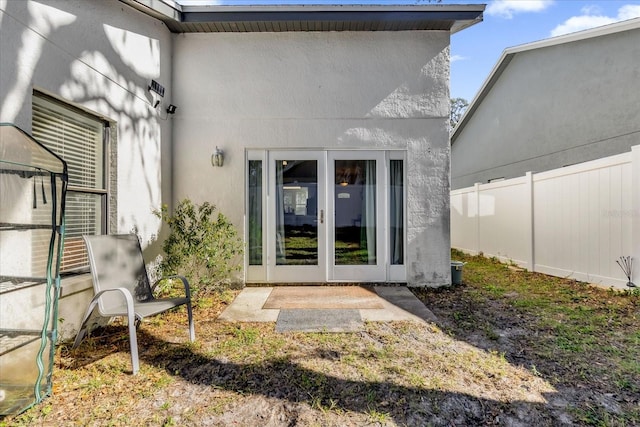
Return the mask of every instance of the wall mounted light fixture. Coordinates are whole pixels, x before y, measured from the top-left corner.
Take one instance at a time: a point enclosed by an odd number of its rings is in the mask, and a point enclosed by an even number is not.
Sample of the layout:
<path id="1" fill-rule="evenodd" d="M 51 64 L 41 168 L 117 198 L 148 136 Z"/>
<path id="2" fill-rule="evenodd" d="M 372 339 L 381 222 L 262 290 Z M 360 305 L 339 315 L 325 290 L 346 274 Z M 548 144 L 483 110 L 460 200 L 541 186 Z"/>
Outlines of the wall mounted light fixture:
<path id="1" fill-rule="evenodd" d="M 166 111 L 169 115 L 174 114 L 177 108 L 177 106 L 171 104 L 167 107 Z"/>
<path id="2" fill-rule="evenodd" d="M 216 145 L 216 148 L 211 157 L 211 160 L 212 166 L 217 167 L 221 167 L 223 166 L 224 158 L 224 154 L 222 150 L 220 150 Z"/>

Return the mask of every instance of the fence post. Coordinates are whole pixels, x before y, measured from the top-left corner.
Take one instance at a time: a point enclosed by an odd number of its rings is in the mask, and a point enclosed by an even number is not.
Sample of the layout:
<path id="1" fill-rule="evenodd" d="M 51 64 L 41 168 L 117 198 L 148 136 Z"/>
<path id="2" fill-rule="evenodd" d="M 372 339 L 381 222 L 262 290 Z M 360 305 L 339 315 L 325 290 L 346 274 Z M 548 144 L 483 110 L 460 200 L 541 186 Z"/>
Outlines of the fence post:
<path id="1" fill-rule="evenodd" d="M 632 173 L 631 188 L 632 200 L 631 221 L 632 225 L 631 242 L 632 253 L 630 255 L 634 258 L 633 281 L 635 284 L 640 286 L 640 278 L 637 274 L 640 270 L 639 264 L 640 262 L 640 145 L 636 145 L 631 148 L 631 165 Z"/>
<path id="2" fill-rule="evenodd" d="M 535 204 L 534 195 L 534 188 L 533 173 L 530 171 L 526 172 L 525 181 L 527 196 L 527 204 L 524 219 L 527 229 L 527 237 L 528 241 L 527 248 L 529 253 L 527 258 L 528 266 L 528 270 L 533 272 L 536 271 L 535 264 L 535 225 L 534 202 Z"/>

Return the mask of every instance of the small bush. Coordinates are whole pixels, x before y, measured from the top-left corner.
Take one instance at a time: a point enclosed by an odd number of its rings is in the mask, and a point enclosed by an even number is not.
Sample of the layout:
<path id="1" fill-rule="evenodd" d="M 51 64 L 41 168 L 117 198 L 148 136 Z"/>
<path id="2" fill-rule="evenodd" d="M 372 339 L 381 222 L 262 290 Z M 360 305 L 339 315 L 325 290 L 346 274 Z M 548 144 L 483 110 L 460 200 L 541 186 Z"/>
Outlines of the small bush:
<path id="1" fill-rule="evenodd" d="M 163 243 L 163 248 L 165 255 L 159 265 L 162 276 L 177 274 L 184 275 L 189 281 L 193 289 L 214 290 L 219 289 L 221 284 L 230 281 L 233 273 L 240 270 L 240 257 L 243 252 L 243 244 L 235 228 L 223 214 L 218 212 L 216 217 L 216 206 L 206 202 L 200 205 L 195 205 L 188 199 L 184 199 L 178 205 L 173 214 L 169 214 L 167 205 L 163 205 L 160 211 L 153 212 L 169 226 L 170 234 Z M 159 284 L 161 292 L 163 284 Z"/>

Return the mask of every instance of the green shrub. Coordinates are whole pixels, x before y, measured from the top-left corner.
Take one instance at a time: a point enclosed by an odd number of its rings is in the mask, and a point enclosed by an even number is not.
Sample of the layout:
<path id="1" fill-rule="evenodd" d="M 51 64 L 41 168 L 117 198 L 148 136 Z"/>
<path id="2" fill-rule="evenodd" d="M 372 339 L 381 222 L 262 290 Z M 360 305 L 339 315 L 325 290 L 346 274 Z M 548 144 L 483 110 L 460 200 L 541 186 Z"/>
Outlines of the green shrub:
<path id="1" fill-rule="evenodd" d="M 170 234 L 162 245 L 165 255 L 159 265 L 160 272 L 162 276 L 177 274 L 187 277 L 193 289 L 214 290 L 220 288 L 222 283 L 229 282 L 232 278 L 233 273 L 240 270 L 241 255 L 243 251 L 243 244 L 235 228 L 223 214 L 219 212 L 215 216 L 216 206 L 206 202 L 200 205 L 195 205 L 188 199 L 184 199 L 179 203 L 173 214 L 169 214 L 167 205 L 163 205 L 160 211 L 153 212 L 170 227 Z"/>

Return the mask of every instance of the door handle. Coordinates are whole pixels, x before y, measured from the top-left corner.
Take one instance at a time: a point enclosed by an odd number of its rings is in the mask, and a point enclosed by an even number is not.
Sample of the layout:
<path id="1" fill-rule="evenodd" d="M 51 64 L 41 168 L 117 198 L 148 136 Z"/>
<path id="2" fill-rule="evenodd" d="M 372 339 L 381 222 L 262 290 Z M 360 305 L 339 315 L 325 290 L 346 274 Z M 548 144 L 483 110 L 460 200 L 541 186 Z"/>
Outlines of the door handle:
<path id="1" fill-rule="evenodd" d="M 324 210 L 321 209 L 320 214 L 320 223 L 323 224 L 324 222 Z"/>

